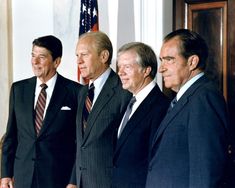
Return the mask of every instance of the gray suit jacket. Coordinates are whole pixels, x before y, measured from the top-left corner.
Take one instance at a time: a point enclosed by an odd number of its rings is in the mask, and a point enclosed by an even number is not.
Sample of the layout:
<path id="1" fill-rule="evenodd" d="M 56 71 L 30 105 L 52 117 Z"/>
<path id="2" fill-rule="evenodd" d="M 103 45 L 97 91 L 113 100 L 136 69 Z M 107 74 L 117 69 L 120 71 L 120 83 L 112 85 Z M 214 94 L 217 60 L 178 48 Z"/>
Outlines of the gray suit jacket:
<path id="1" fill-rule="evenodd" d="M 87 87 L 84 87 L 82 92 L 79 98 L 78 110 L 77 115 L 77 146 L 76 165 L 74 171 L 76 168 L 76 183 L 78 187 L 87 188 L 110 188 L 111 184 L 112 173 L 113 165 L 113 154 L 117 131 L 117 127 L 119 126 L 121 119 L 125 111 L 127 104 L 130 99 L 131 95 L 130 93 L 122 89 L 122 85 L 119 77 L 112 70 L 98 97 L 92 109 L 88 118 L 87 127 L 83 136 L 82 131 L 82 113 L 87 91 Z"/>
<path id="2" fill-rule="evenodd" d="M 75 143 L 75 137 L 76 125 L 75 125 L 77 106 L 77 96 L 79 89 L 79 84 L 58 75 L 54 89 L 39 136 L 36 135 L 34 124 L 34 105 L 36 77 L 20 81 L 13 84 L 11 89 L 10 100 L 8 124 L 2 150 L 1 177 L 14 177 L 16 188 L 29 188 L 36 177 L 40 188 L 51 188 L 49 187 L 64 188 L 69 182 L 75 157 L 75 152 L 76 148 Z M 69 110 L 61 110 L 65 105 L 71 109 Z"/>

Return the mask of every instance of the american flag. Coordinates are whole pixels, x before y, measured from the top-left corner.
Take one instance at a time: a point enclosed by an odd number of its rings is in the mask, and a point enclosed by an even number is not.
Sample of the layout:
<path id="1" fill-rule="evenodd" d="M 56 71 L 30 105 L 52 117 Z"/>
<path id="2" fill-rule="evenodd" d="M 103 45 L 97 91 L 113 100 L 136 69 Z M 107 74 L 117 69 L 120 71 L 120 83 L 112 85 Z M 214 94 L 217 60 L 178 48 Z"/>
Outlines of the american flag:
<path id="1" fill-rule="evenodd" d="M 81 0 L 80 15 L 80 23 L 79 32 L 79 36 L 84 33 L 91 31 L 97 31 L 99 30 L 98 15 L 98 7 L 97 0 Z M 83 84 L 89 83 L 87 82 L 89 81 L 81 77 L 80 71 L 78 68 L 78 81 Z"/>

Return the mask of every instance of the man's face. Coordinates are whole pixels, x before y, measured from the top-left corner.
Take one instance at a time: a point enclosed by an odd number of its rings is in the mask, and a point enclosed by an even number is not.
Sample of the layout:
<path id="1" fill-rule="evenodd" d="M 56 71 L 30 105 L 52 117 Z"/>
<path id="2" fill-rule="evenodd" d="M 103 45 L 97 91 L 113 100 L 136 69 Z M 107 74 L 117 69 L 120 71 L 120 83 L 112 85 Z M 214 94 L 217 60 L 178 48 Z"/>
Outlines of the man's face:
<path id="1" fill-rule="evenodd" d="M 103 56 L 103 53 L 99 54 L 98 53 L 95 45 L 93 39 L 89 37 L 85 37 L 85 38 L 80 39 L 77 44 L 76 52 L 78 68 L 80 69 L 81 75 L 82 77 L 87 79 L 94 80 L 102 74 L 107 67 L 107 59 L 104 60 Z"/>
<path id="2" fill-rule="evenodd" d="M 188 81 L 191 75 L 190 67 L 186 59 L 181 55 L 179 50 L 180 48 L 180 44 L 179 39 L 175 38 L 173 38 L 163 44 L 160 52 L 160 56 L 161 64 L 159 68 L 159 72 L 162 73 L 163 78 L 165 87 L 167 88 L 171 88 L 173 91 L 178 92 L 181 87 Z"/>
<path id="3" fill-rule="evenodd" d="M 33 46 L 32 51 L 31 62 L 33 71 L 36 77 L 38 77 L 42 82 L 46 82 L 47 81 L 52 77 L 53 77 L 60 62 L 60 58 L 58 58 L 54 61 L 49 51 L 45 48 L 37 46 Z"/>
<path id="4" fill-rule="evenodd" d="M 122 52 L 120 53 L 117 60 L 118 62 L 118 74 L 122 82 L 122 87 L 125 89 L 130 91 L 131 93 L 136 94 L 141 90 L 144 84 L 145 80 L 145 78 L 149 75 L 146 73 L 146 69 L 141 67 L 137 62 L 137 55 L 134 51 L 128 50 L 130 51 Z"/>

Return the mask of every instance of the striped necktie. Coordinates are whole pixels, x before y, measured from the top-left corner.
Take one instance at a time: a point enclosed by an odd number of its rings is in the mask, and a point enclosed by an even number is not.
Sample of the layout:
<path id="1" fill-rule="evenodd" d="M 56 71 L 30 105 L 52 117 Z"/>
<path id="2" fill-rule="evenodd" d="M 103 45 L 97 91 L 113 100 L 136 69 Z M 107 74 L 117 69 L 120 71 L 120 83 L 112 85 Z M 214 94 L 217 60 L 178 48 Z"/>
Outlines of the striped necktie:
<path id="1" fill-rule="evenodd" d="M 85 102 L 83 110 L 83 130 L 84 132 L 87 127 L 87 120 L 90 113 L 94 97 L 94 90 L 95 88 L 93 83 L 92 83 L 89 88 Z"/>
<path id="2" fill-rule="evenodd" d="M 45 84 L 41 84 L 40 87 L 42 88 L 40 93 L 39 94 L 38 99 L 36 104 L 35 113 L 35 128 L 37 135 L 38 135 L 41 129 L 43 121 L 45 107 L 46 103 L 47 93 L 46 94 L 47 85 Z"/>

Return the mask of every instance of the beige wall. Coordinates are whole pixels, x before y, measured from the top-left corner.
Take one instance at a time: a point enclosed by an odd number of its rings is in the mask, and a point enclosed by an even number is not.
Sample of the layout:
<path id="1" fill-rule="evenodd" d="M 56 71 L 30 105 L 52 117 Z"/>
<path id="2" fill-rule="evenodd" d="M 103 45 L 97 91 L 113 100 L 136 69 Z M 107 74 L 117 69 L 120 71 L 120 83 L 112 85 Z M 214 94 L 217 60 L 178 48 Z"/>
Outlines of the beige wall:
<path id="1" fill-rule="evenodd" d="M 8 106 L 9 96 L 10 86 L 12 82 L 12 34 L 11 13 L 11 0 L 0 0 L 0 53 L 0 139 L 5 132 L 8 113 Z"/>

